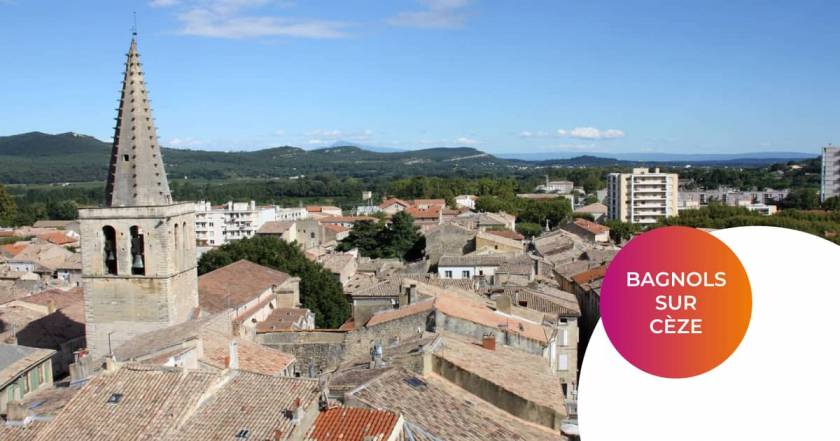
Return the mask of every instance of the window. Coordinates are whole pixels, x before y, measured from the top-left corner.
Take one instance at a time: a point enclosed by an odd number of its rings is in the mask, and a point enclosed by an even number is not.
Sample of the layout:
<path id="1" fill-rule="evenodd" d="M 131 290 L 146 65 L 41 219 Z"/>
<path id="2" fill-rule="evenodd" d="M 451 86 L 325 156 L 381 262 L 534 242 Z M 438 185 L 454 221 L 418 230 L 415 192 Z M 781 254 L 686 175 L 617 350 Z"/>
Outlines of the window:
<path id="1" fill-rule="evenodd" d="M 103 257 L 105 273 L 107 274 L 114 275 L 118 274 L 117 254 L 116 243 L 116 234 L 114 228 L 110 226 L 105 226 L 102 228 L 103 244 Z"/>
<path id="2" fill-rule="evenodd" d="M 143 231 L 137 226 L 133 226 L 130 228 L 131 242 L 131 249 L 132 263 L 131 270 L 133 275 L 146 275 L 145 266 L 144 243 L 144 238 Z"/>
<path id="3" fill-rule="evenodd" d="M 123 155 L 124 162 L 125 161 L 129 161 L 130 157 L 128 154 L 127 154 Z"/>
<path id="4" fill-rule="evenodd" d="M 109 398 L 107 401 L 108 404 L 118 404 L 122 399 L 124 395 L 121 393 L 113 393 Z"/>
<path id="5" fill-rule="evenodd" d="M 444 278 L 450 278 L 450 280 L 453 276 L 453 272 L 450 270 L 446 270 L 444 274 L 445 274 Z"/>
<path id="6" fill-rule="evenodd" d="M 468 270 L 463 270 L 462 273 L 462 277 L 465 278 L 470 278 L 470 271 Z"/>
<path id="7" fill-rule="evenodd" d="M 562 354 L 558 355 L 558 370 L 562 370 L 564 371 L 569 369 L 568 364 L 568 354 Z"/>

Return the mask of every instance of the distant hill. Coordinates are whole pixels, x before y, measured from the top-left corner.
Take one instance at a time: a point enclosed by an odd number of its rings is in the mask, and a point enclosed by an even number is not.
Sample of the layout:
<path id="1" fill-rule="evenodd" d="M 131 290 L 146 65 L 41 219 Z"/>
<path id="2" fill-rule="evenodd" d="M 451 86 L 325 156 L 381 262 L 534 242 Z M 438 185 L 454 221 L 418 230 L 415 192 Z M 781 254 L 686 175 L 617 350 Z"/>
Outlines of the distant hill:
<path id="1" fill-rule="evenodd" d="M 818 156 L 821 152 L 815 151 L 814 153 L 792 152 L 756 152 L 724 154 L 691 154 L 669 153 L 612 153 L 607 155 L 615 160 L 626 161 L 632 161 L 686 163 L 740 161 L 750 160 L 765 163 L 769 161 L 781 161 L 809 159 Z M 505 153 L 496 155 L 502 158 L 529 161 L 549 161 L 564 160 L 581 157 L 601 157 L 606 155 L 593 153 L 569 152 L 556 152 L 526 153 Z"/>
<path id="2" fill-rule="evenodd" d="M 346 176 L 385 176 L 470 174 L 485 174 L 506 171 L 515 161 L 502 160 L 474 148 L 435 148 L 411 151 L 375 152 L 352 146 L 340 146 L 314 150 L 306 150 L 295 147 L 285 146 L 246 152 L 217 152 L 163 148 L 163 155 L 168 175 L 172 178 L 191 178 L 218 179 L 242 177 L 263 178 L 286 177 L 327 173 Z M 105 180 L 109 163 L 110 145 L 93 137 L 71 133 L 52 135 L 39 132 L 0 137 L 0 183 L 48 183 Z"/>
<path id="3" fill-rule="evenodd" d="M 253 151 L 225 152 L 163 148 L 163 154 L 169 178 L 214 179 L 239 178 L 279 178 L 327 173 L 339 176 L 368 177 L 400 177 L 420 175 L 448 176 L 505 175 L 524 169 L 538 167 L 588 167 L 658 165 L 682 166 L 686 165 L 709 166 L 752 167 L 817 156 L 801 154 L 796 158 L 779 156 L 775 153 L 759 153 L 736 155 L 670 155 L 659 160 L 651 159 L 630 160 L 620 155 L 613 157 L 583 155 L 562 159 L 536 160 L 501 158 L 470 147 L 438 148 L 401 151 L 373 151 L 355 146 L 336 146 L 315 150 L 305 150 L 297 147 L 284 146 Z M 50 134 L 32 132 L 0 138 L 0 183 L 53 183 L 104 180 L 106 176 L 111 145 L 93 137 L 74 133 Z"/>

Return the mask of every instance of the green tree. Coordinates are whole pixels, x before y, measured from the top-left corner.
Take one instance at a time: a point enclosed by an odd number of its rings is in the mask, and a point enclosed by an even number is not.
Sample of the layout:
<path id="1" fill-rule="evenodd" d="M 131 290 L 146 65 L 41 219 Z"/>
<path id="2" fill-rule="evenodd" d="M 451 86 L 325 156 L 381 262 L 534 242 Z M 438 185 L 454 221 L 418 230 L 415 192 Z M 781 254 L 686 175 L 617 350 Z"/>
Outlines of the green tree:
<path id="1" fill-rule="evenodd" d="M 17 210 L 16 204 L 14 200 L 11 195 L 9 195 L 4 186 L 0 183 L 0 223 L 8 223 L 12 221 L 16 214 Z"/>
<path id="2" fill-rule="evenodd" d="M 543 231 L 542 225 L 532 223 L 524 222 L 516 222 L 516 231 L 518 232 L 527 238 L 535 237 L 541 235 Z"/>
<path id="3" fill-rule="evenodd" d="M 818 209 L 820 206 L 819 197 L 816 191 L 808 188 L 804 188 L 800 189 L 796 189 L 791 191 L 781 204 L 784 209 L 796 209 L 809 210 Z"/>
<path id="4" fill-rule="evenodd" d="M 833 211 L 840 211 L 840 196 L 835 196 L 826 199 L 822 204 L 822 208 L 826 210 Z"/>
<path id="5" fill-rule="evenodd" d="M 279 270 L 300 278 L 300 297 L 303 307 L 310 309 L 315 315 L 316 325 L 321 328 L 336 328 L 346 321 L 350 314 L 350 308 L 341 286 L 332 275 L 319 264 L 309 261 L 295 244 L 290 244 L 273 237 L 256 236 L 252 238 L 238 240 L 204 253 L 198 263 L 199 275 L 244 259 Z"/>
<path id="6" fill-rule="evenodd" d="M 392 256 L 399 257 L 406 260 L 414 260 L 420 257 L 421 250 L 424 248 L 425 242 L 424 237 L 418 232 L 419 228 L 414 224 L 414 220 L 412 216 L 404 212 L 400 212 L 392 216 L 390 224 L 386 228 L 383 233 L 384 239 L 388 252 Z"/>
<path id="7" fill-rule="evenodd" d="M 639 226 L 635 224 L 622 222 L 615 220 L 609 220 L 604 223 L 610 230 L 610 237 L 616 244 L 632 238 L 636 234 L 640 232 Z"/>
<path id="8" fill-rule="evenodd" d="M 77 213 L 78 207 L 75 201 L 71 200 L 66 200 L 58 202 L 51 202 L 47 204 L 47 211 L 50 219 L 59 220 L 73 220 L 77 218 Z"/>
<path id="9" fill-rule="evenodd" d="M 358 248 L 361 254 L 366 257 L 378 258 L 383 256 L 383 252 L 381 240 L 383 239 L 382 234 L 384 223 L 383 221 L 375 222 L 368 220 L 355 221 L 353 227 L 346 238 L 339 243 L 336 249 L 339 251 L 348 251 L 354 248 Z"/>

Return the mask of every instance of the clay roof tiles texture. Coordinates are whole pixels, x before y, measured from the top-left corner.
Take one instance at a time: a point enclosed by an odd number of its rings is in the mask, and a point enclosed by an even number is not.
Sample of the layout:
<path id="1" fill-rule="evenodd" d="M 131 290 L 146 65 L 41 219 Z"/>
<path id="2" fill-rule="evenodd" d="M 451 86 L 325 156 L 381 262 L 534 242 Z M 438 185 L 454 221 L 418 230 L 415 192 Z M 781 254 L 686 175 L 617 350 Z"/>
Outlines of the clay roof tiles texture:
<path id="1" fill-rule="evenodd" d="M 241 260 L 198 277 L 199 303 L 202 309 L 210 313 L 216 313 L 231 307 L 235 308 L 251 301 L 267 290 L 282 284 L 290 278 L 288 274 L 245 260 Z"/>
<path id="2" fill-rule="evenodd" d="M 361 408 L 351 408 L 339 407 L 320 412 L 307 436 L 305 441 L 386 441 L 394 431 L 400 419 L 398 415 L 386 410 L 377 410 Z"/>

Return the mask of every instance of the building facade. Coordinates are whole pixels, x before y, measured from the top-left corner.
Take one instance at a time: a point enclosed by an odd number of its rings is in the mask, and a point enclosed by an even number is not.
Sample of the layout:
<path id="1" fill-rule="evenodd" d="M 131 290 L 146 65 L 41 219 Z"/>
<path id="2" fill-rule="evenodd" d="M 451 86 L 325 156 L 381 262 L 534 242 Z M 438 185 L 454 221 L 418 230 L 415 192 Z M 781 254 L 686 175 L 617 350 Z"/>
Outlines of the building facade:
<path id="1" fill-rule="evenodd" d="M 274 206 L 257 206 L 255 201 L 245 202 L 235 202 L 229 201 L 225 204 L 218 206 L 214 206 L 208 202 L 202 200 L 196 204 L 196 241 L 199 246 L 220 246 L 235 240 L 253 237 L 262 225 L 267 222 L 276 220 L 276 211 Z"/>
<path id="2" fill-rule="evenodd" d="M 176 203 L 172 201 L 148 100 L 135 39 L 132 40 L 127 58 L 113 145 L 104 207 L 79 209 L 81 229 L 82 277 L 84 290 L 87 346 L 93 356 L 100 357 L 134 336 L 186 321 L 194 314 L 198 305 L 196 261 L 195 208 L 194 203 Z"/>
<path id="3" fill-rule="evenodd" d="M 821 185 L 821 194 L 820 192 L 821 202 L 829 198 L 840 195 L 840 147 L 829 147 L 823 147 L 822 160 Z"/>
<path id="4" fill-rule="evenodd" d="M 608 194 L 607 201 L 608 219 L 637 224 L 652 224 L 664 217 L 676 216 L 678 203 L 678 175 L 673 173 L 663 173 L 658 169 L 636 168 L 630 173 L 609 173 L 608 178 Z"/>

